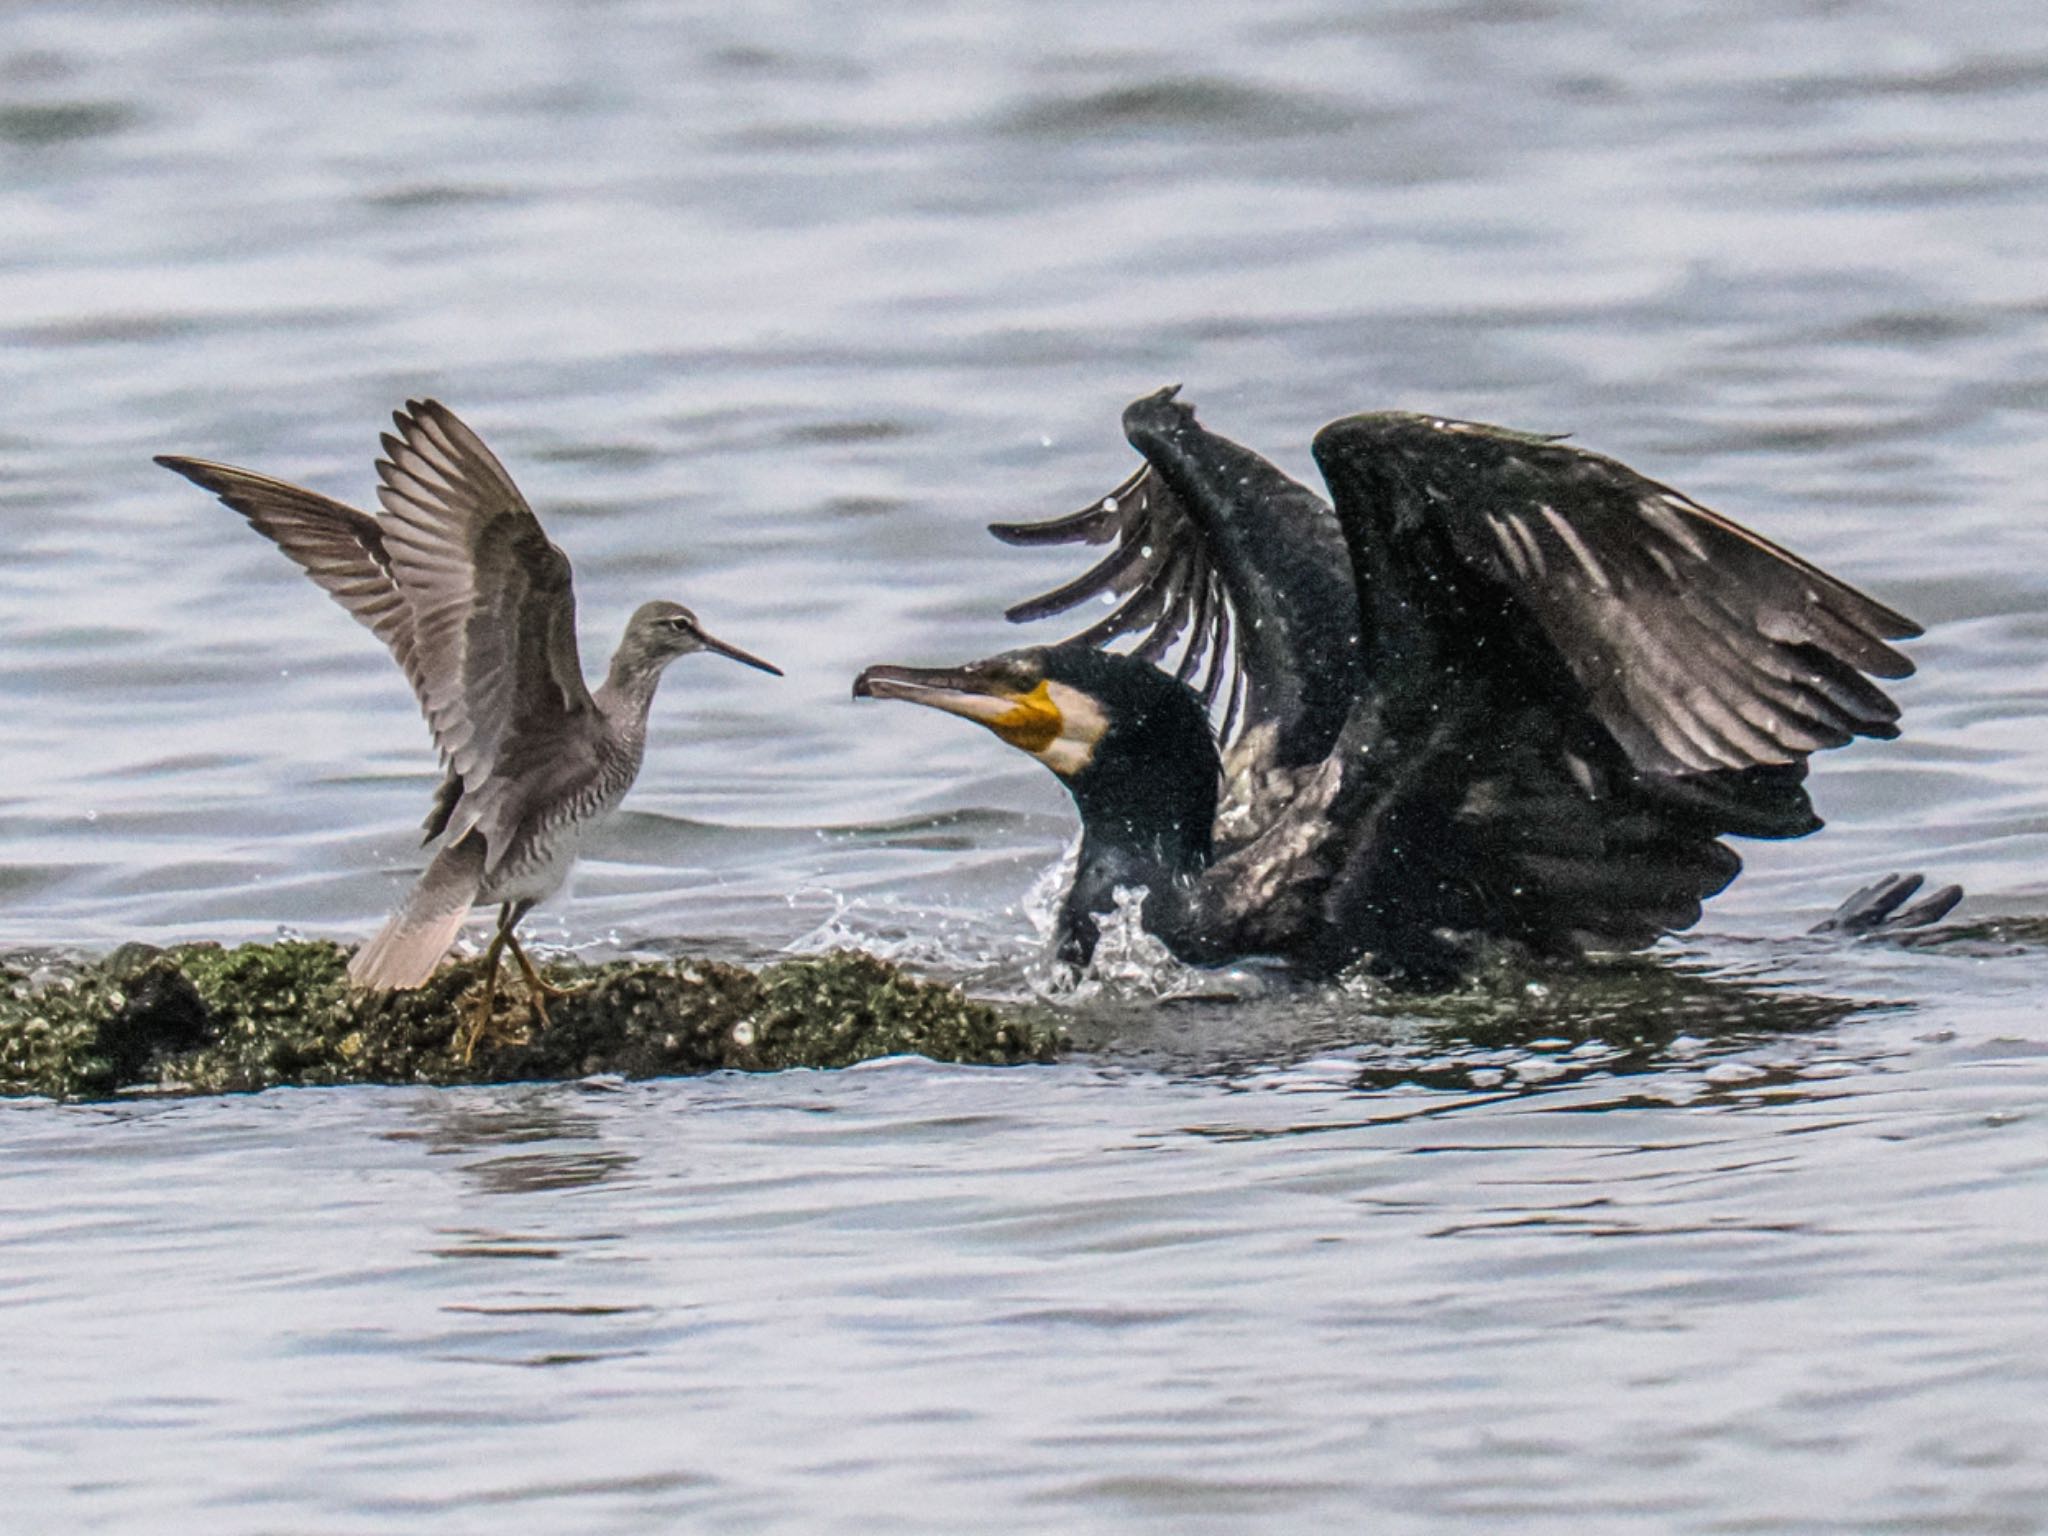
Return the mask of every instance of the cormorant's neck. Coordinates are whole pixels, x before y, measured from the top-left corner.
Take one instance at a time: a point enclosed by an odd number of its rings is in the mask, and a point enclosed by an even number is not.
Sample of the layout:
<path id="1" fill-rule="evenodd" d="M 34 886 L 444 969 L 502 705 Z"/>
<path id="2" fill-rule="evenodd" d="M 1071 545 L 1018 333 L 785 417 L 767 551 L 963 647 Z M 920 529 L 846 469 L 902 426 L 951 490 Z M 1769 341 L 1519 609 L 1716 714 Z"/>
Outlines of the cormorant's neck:
<path id="1" fill-rule="evenodd" d="M 1180 805 L 1170 806 L 1155 801 L 1139 806 L 1093 807 L 1076 795 L 1083 822 L 1083 861 L 1116 859 L 1134 868 L 1155 867 L 1170 875 L 1196 874 L 1210 862 L 1215 799 L 1213 791 L 1199 798 L 1188 796 Z"/>
<path id="2" fill-rule="evenodd" d="M 1213 747 L 1195 761 L 1098 762 L 1068 783 L 1082 820 L 1083 834 L 1074 881 L 1063 906 L 1060 941 L 1061 957 L 1082 965 L 1092 956 L 1098 930 L 1096 918 L 1113 910 L 1117 888 L 1148 890 L 1146 926 L 1158 933 L 1170 925 L 1170 912 L 1188 886 L 1211 862 L 1219 769 Z"/>

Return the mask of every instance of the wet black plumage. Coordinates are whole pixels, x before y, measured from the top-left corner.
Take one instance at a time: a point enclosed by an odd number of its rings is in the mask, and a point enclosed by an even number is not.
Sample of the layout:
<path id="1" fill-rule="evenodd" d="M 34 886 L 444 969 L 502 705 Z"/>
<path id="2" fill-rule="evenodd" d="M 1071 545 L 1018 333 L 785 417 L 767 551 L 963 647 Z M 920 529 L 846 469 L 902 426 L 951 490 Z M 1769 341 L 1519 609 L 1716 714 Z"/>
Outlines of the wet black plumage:
<path id="1" fill-rule="evenodd" d="M 1065 643 L 979 665 L 1052 680 L 1100 701 L 1108 722 L 1069 781 L 1084 821 L 1082 863 L 1062 917 L 1065 952 L 1084 958 L 1116 884 L 1150 886 L 1145 924 L 1188 961 L 1272 954 L 1321 975 L 1366 959 L 1377 973 L 1435 982 L 1457 974 L 1489 943 L 1506 940 L 1546 957 L 1637 947 L 1691 923 L 1741 866 L 1722 836 L 1795 837 L 1820 827 L 1803 783 L 1809 754 L 1863 736 L 1896 736 L 1897 706 L 1869 679 L 1905 677 L 1912 664 L 1887 642 L 1919 634 L 1912 621 L 1663 485 L 1559 440 L 1403 412 L 1356 415 L 1325 426 L 1313 442 L 1329 503 L 1248 450 L 1206 431 L 1170 389 L 1132 403 L 1123 428 L 1146 465 L 1103 501 L 1065 519 L 995 527 L 1012 544 L 1110 544 L 1091 571 L 1009 612 L 1021 622 L 1110 598 L 1113 611 Z M 1220 773 L 1223 789 L 1205 849 L 1160 861 L 1125 830 L 1201 817 L 1192 778 Z M 1129 726 L 1131 699 L 1173 695 L 1183 722 L 1217 706 L 1223 742 Z M 1147 813 L 1105 817 L 1106 799 Z"/>

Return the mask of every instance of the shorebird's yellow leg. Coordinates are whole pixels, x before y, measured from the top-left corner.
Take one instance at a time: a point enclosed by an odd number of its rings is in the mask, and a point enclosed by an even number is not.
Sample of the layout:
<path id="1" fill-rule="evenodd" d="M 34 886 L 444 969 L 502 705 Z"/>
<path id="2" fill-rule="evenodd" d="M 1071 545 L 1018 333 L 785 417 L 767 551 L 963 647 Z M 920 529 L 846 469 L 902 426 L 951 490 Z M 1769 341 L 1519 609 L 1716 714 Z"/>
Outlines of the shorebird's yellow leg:
<path id="1" fill-rule="evenodd" d="M 456 1037 L 457 1052 L 465 1065 L 471 1062 L 479 1045 L 494 1032 L 493 1018 L 503 951 L 508 943 L 519 953 L 511 934 L 512 909 L 508 903 L 501 911 L 498 927 L 484 954 L 485 980 L 480 1006 L 473 1010 Z M 520 954 L 522 967 L 526 962 Z M 509 1041 L 518 1037 L 507 1036 Z"/>
<path id="2" fill-rule="evenodd" d="M 547 982 L 527 955 L 514 934 L 508 932 L 507 941 L 513 955 L 521 969 L 528 987 L 533 1006 L 544 1027 L 550 1023 L 545 1001 L 569 996 L 583 989 L 577 986 L 560 986 Z"/>

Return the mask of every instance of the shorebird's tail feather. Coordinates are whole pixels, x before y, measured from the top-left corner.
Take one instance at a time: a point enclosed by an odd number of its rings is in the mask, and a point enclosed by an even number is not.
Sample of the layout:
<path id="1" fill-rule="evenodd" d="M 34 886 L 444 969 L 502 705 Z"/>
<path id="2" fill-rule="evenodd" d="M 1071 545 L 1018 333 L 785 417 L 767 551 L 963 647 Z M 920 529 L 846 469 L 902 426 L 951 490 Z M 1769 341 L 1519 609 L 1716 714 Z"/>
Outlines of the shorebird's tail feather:
<path id="1" fill-rule="evenodd" d="M 378 934 L 360 948 L 347 967 L 352 985 L 371 990 L 396 990 L 420 987 L 429 979 L 455 939 L 478 895 L 485 865 L 485 843 L 479 834 L 472 832 L 437 853 L 406 900 Z"/>

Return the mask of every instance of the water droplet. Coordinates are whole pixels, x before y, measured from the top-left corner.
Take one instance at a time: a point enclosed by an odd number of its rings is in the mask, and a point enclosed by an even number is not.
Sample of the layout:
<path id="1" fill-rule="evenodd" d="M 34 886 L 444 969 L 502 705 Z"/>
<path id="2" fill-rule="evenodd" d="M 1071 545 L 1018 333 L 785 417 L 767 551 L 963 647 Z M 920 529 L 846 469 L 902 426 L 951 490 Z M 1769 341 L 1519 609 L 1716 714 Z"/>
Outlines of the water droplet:
<path id="1" fill-rule="evenodd" d="M 1730 1085 L 1753 1081 L 1767 1075 L 1762 1068 L 1743 1062 L 1729 1061 L 1716 1064 L 1701 1074 L 1706 1081 L 1719 1085 Z"/>

